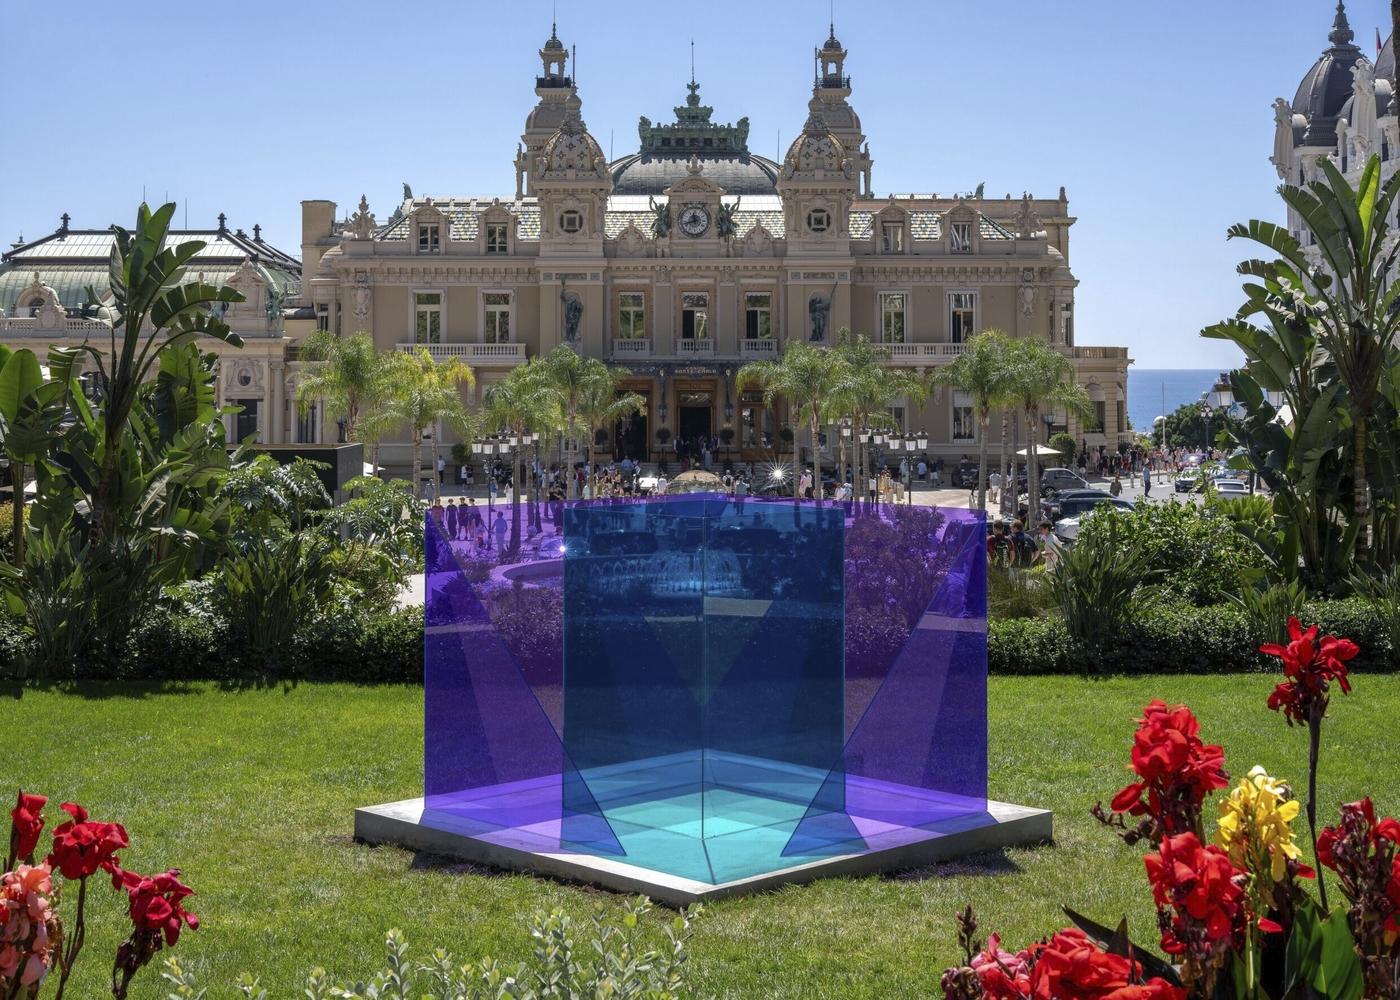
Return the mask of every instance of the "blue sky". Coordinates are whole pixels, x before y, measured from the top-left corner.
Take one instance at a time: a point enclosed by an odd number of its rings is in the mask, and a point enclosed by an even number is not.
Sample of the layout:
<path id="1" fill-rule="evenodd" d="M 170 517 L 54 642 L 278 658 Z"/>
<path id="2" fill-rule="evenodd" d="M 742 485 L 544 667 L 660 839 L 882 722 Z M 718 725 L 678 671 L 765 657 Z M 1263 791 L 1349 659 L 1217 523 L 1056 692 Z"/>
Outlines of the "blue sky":
<path id="1" fill-rule="evenodd" d="M 84 228 L 132 218 L 141 195 L 187 202 L 191 225 L 211 225 L 221 210 L 235 227 L 262 223 L 265 236 L 291 253 L 299 250 L 299 200 L 328 197 L 348 209 L 363 191 L 383 219 L 408 181 L 417 194 L 513 194 L 515 145 L 533 101 L 538 49 L 549 33 L 550 0 L 485 3 L 363 0 L 243 0 L 236 4 L 5 0 L 2 77 L 11 109 L 0 137 L 0 245 L 51 231 L 65 210 Z M 1065 185 L 1075 217 L 1070 259 L 1078 279 L 1077 342 L 1128 345 L 1140 367 L 1208 367 L 1235 364 L 1234 349 L 1196 337 L 1200 326 L 1230 314 L 1240 299 L 1234 264 L 1248 253 L 1222 236 L 1231 221 L 1281 215 L 1272 165 L 1272 98 L 1292 92 L 1325 43 L 1334 5 L 1326 0 L 1233 0 L 1150 5 L 1137 0 L 838 2 L 834 14 L 873 158 L 875 191 L 966 192 L 985 180 L 987 194 L 1054 196 Z M 558 0 L 559 36 L 579 51 L 576 68 L 585 121 L 615 156 L 635 149 L 637 116 L 666 120 L 684 96 L 692 37 L 702 97 L 721 122 L 750 117 L 752 149 L 771 156 L 801 128 L 810 94 L 812 48 L 825 39 L 829 0 L 666 2 Z M 1385 0 L 1355 0 L 1347 6 L 1358 44 L 1373 56 L 1376 28 L 1389 18 Z"/>

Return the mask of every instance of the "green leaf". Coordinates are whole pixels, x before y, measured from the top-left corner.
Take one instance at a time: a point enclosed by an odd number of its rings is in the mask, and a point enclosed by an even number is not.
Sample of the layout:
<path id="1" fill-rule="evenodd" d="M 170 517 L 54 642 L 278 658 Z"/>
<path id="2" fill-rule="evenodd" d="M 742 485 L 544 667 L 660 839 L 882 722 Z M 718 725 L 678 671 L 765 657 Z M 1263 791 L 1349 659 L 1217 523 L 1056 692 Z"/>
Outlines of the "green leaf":
<path id="1" fill-rule="evenodd" d="M 1361 964 L 1354 945 L 1354 939 L 1346 920 L 1347 912 L 1339 908 L 1319 925 L 1320 950 L 1317 971 L 1312 980 L 1313 986 L 1330 1000 L 1358 1000 L 1362 994 L 1364 983 Z"/>
<path id="2" fill-rule="evenodd" d="M 0 413 L 9 423 L 18 419 L 23 401 L 34 393 L 43 382 L 42 370 L 37 356 L 29 349 L 22 349 L 13 353 L 0 370 Z"/>

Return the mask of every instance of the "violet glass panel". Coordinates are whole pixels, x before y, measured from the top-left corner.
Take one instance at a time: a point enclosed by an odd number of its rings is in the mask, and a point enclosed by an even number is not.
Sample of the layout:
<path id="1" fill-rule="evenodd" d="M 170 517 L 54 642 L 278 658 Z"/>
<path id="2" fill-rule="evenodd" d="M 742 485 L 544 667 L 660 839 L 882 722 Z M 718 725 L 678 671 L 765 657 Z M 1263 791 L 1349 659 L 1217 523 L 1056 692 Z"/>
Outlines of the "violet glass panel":
<path id="1" fill-rule="evenodd" d="M 437 815 L 481 839 L 530 851 L 590 853 L 713 885 L 830 856 L 897 846 L 986 821 L 986 663 L 984 523 L 979 515 L 959 510 L 896 508 L 856 515 L 841 505 L 760 501 L 694 494 L 637 500 L 576 502 L 559 509 L 537 559 L 504 567 L 428 519 L 425 660 L 425 823 Z"/>

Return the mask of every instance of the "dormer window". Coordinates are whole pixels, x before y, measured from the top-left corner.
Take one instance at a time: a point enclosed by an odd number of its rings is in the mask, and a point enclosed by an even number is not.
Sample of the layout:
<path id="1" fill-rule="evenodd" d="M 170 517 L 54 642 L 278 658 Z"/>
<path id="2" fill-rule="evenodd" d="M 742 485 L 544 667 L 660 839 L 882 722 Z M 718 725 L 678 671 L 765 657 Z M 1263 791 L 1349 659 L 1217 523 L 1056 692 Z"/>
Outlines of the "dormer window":
<path id="1" fill-rule="evenodd" d="M 881 226 L 882 239 L 881 244 L 883 253 L 895 254 L 904 252 L 904 227 L 902 223 L 894 222 L 885 222 Z"/>
<path id="2" fill-rule="evenodd" d="M 570 209 L 561 213 L 559 220 L 559 224 L 560 228 L 563 233 L 572 235 L 581 231 L 583 227 L 583 217 L 581 211 Z"/>
<path id="3" fill-rule="evenodd" d="M 489 254 L 508 254 L 508 223 L 487 223 L 486 228 L 486 238 L 485 251 Z"/>
<path id="4" fill-rule="evenodd" d="M 825 208 L 814 208 L 807 213 L 806 221 L 809 231 L 818 234 L 826 232 L 830 226 L 830 214 Z"/>
<path id="5" fill-rule="evenodd" d="M 950 233 L 951 239 L 951 252 L 964 254 L 972 252 L 972 224 L 968 222 L 954 222 L 951 227 Z"/>
<path id="6" fill-rule="evenodd" d="M 440 226 L 434 222 L 433 224 L 419 224 L 418 229 L 418 252 L 431 254 L 440 253 L 441 249 L 440 238 Z"/>

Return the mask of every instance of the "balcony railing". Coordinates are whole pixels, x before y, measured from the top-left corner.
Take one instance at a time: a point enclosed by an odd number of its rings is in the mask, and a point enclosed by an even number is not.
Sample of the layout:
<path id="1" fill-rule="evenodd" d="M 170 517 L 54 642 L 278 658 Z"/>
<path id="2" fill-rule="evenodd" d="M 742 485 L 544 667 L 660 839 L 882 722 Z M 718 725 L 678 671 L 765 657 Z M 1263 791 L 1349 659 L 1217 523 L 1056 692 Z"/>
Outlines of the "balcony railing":
<path id="1" fill-rule="evenodd" d="M 881 345 L 887 353 L 886 363 L 906 364 L 913 363 L 947 363 L 966 352 L 967 345 L 963 343 L 896 343 Z"/>
<path id="2" fill-rule="evenodd" d="M 55 327 L 41 327 L 37 317 L 23 316 L 0 317 L 0 334 L 6 335 L 57 338 L 83 338 L 95 335 L 108 335 L 110 331 L 110 324 L 103 320 L 83 318 L 66 318 Z"/>
<path id="3" fill-rule="evenodd" d="M 676 342 L 678 355 L 689 357 L 702 356 L 711 356 L 715 355 L 714 340 L 707 338 L 700 338 L 696 339 L 681 339 Z"/>
<path id="4" fill-rule="evenodd" d="M 777 357 L 777 341 L 771 338 L 758 338 L 750 339 L 746 338 L 739 341 L 739 354 L 741 358 L 756 358 L 760 359 Z"/>
<path id="5" fill-rule="evenodd" d="M 638 337 L 636 338 L 620 338 L 612 340 L 612 352 L 614 356 L 631 357 L 649 357 L 652 352 L 652 338 Z"/>
<path id="6" fill-rule="evenodd" d="M 1124 347 L 1098 346 L 1077 346 L 1072 349 L 1073 357 L 1083 359 L 1126 360 L 1128 356 L 1128 349 Z"/>
<path id="7" fill-rule="evenodd" d="M 408 342 L 401 342 L 397 344 L 397 351 L 414 354 L 426 349 L 435 361 L 461 359 L 471 364 L 487 366 L 512 366 L 523 363 L 526 358 L 525 343 L 449 343 L 423 344 Z"/>

